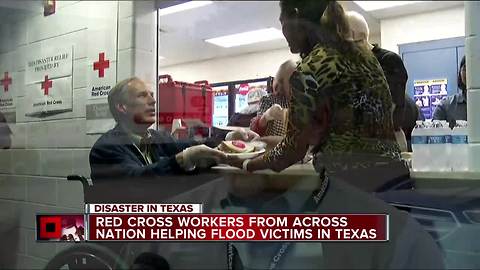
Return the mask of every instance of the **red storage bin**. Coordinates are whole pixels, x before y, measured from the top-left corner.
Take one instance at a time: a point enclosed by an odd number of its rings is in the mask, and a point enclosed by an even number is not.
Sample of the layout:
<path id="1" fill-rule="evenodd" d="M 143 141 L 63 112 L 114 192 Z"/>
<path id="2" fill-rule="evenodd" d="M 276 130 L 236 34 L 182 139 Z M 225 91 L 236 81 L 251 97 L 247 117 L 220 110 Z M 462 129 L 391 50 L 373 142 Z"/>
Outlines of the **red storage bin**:
<path id="1" fill-rule="evenodd" d="M 210 127 L 212 126 L 213 118 L 213 102 L 214 96 L 213 91 L 207 80 L 194 82 L 199 88 L 187 88 L 185 92 L 186 96 L 185 103 L 185 118 L 195 119 L 199 119 Z"/>
<path id="2" fill-rule="evenodd" d="M 173 119 L 177 118 L 186 119 L 199 119 L 208 126 L 212 126 L 213 102 L 213 92 L 207 81 L 201 81 L 193 83 L 173 81 L 170 75 L 159 75 L 158 102 L 158 118 L 159 124 L 170 130 Z"/>

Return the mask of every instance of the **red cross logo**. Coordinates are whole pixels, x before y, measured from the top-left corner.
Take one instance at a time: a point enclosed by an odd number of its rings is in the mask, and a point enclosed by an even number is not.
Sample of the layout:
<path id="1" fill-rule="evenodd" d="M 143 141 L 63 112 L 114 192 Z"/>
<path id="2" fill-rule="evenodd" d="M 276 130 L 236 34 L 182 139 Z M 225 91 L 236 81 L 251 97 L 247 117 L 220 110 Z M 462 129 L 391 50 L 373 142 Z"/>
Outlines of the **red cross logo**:
<path id="1" fill-rule="evenodd" d="M 49 88 L 51 88 L 53 83 L 52 84 L 52 80 L 49 80 L 48 75 L 45 75 L 44 83 L 43 81 L 41 84 L 41 89 L 44 89 L 44 95 L 48 95 L 49 93 Z"/>
<path id="2" fill-rule="evenodd" d="M 12 84 L 12 78 L 8 76 L 8 72 L 4 72 L 4 78 L 0 80 L 0 81 L 4 88 L 4 90 L 6 93 L 9 89 L 9 85 Z"/>
<path id="3" fill-rule="evenodd" d="M 98 75 L 100 78 L 104 77 L 104 75 L 105 69 L 109 68 L 109 60 L 106 60 L 105 58 L 105 54 L 106 53 L 102 52 L 100 53 L 99 54 L 99 59 L 96 63 L 95 61 L 93 67 L 94 70 L 98 70 Z"/>

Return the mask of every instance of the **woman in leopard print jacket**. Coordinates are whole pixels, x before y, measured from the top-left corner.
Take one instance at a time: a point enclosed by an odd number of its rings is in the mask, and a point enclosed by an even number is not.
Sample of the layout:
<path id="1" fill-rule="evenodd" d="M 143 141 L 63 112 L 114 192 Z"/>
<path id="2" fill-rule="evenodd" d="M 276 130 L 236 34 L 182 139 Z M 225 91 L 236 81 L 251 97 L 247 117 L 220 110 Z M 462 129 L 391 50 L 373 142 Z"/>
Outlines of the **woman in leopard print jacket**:
<path id="1" fill-rule="evenodd" d="M 251 171 L 270 168 L 276 171 L 281 171 L 303 158 L 309 146 L 313 146 L 313 152 L 317 156 L 315 164 L 331 171 L 365 168 L 400 161 L 400 152 L 395 140 L 392 119 L 392 104 L 388 86 L 380 65 L 371 52 L 364 50 L 346 39 L 349 30 L 343 9 L 336 1 L 292 0 L 284 0 L 280 2 L 281 8 L 280 20 L 283 32 L 292 53 L 300 53 L 302 59 L 290 79 L 292 87 L 292 96 L 290 102 L 290 111 L 286 136 L 276 147 L 261 157 L 242 163 L 244 169 Z"/>

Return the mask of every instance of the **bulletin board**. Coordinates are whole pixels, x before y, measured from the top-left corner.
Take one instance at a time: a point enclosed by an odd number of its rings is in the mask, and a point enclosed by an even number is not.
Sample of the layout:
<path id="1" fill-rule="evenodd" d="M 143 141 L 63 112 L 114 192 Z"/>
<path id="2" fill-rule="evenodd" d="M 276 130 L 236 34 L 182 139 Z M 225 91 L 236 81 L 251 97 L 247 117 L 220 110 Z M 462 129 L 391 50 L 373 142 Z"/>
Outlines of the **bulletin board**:
<path id="1" fill-rule="evenodd" d="M 448 95 L 448 88 L 447 90 L 448 83 L 448 79 L 433 79 L 429 80 L 414 80 L 414 99 L 415 103 L 419 106 L 421 111 L 426 119 L 432 119 L 436 108 Z"/>

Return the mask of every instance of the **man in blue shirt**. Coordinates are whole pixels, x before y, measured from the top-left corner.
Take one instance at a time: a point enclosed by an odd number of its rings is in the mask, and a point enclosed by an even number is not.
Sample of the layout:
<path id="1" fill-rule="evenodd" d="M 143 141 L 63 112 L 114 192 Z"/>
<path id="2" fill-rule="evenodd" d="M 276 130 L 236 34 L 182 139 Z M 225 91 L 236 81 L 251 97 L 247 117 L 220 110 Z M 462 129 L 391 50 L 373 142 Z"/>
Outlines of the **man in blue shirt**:
<path id="1" fill-rule="evenodd" d="M 465 56 L 461 59 L 460 67 L 458 77 L 458 87 L 461 91 L 454 95 L 450 96 L 443 100 L 440 105 L 436 108 L 433 116 L 433 120 L 447 120 L 451 129 L 455 126 L 456 120 L 467 120 L 467 111 L 466 78 L 466 65 Z"/>
<path id="2" fill-rule="evenodd" d="M 170 134 L 163 130 L 159 131 L 148 129 L 155 121 L 155 106 L 156 102 L 153 95 L 144 82 L 134 77 L 119 82 L 109 93 L 108 100 L 110 110 L 117 123 L 116 127 L 102 135 L 91 149 L 90 156 L 91 175 L 92 181 L 110 179 L 110 180 L 144 178 L 161 175 L 169 175 L 188 172 L 198 168 L 211 166 L 226 158 L 224 153 L 204 145 L 194 145 L 190 142 L 178 142 Z"/>

